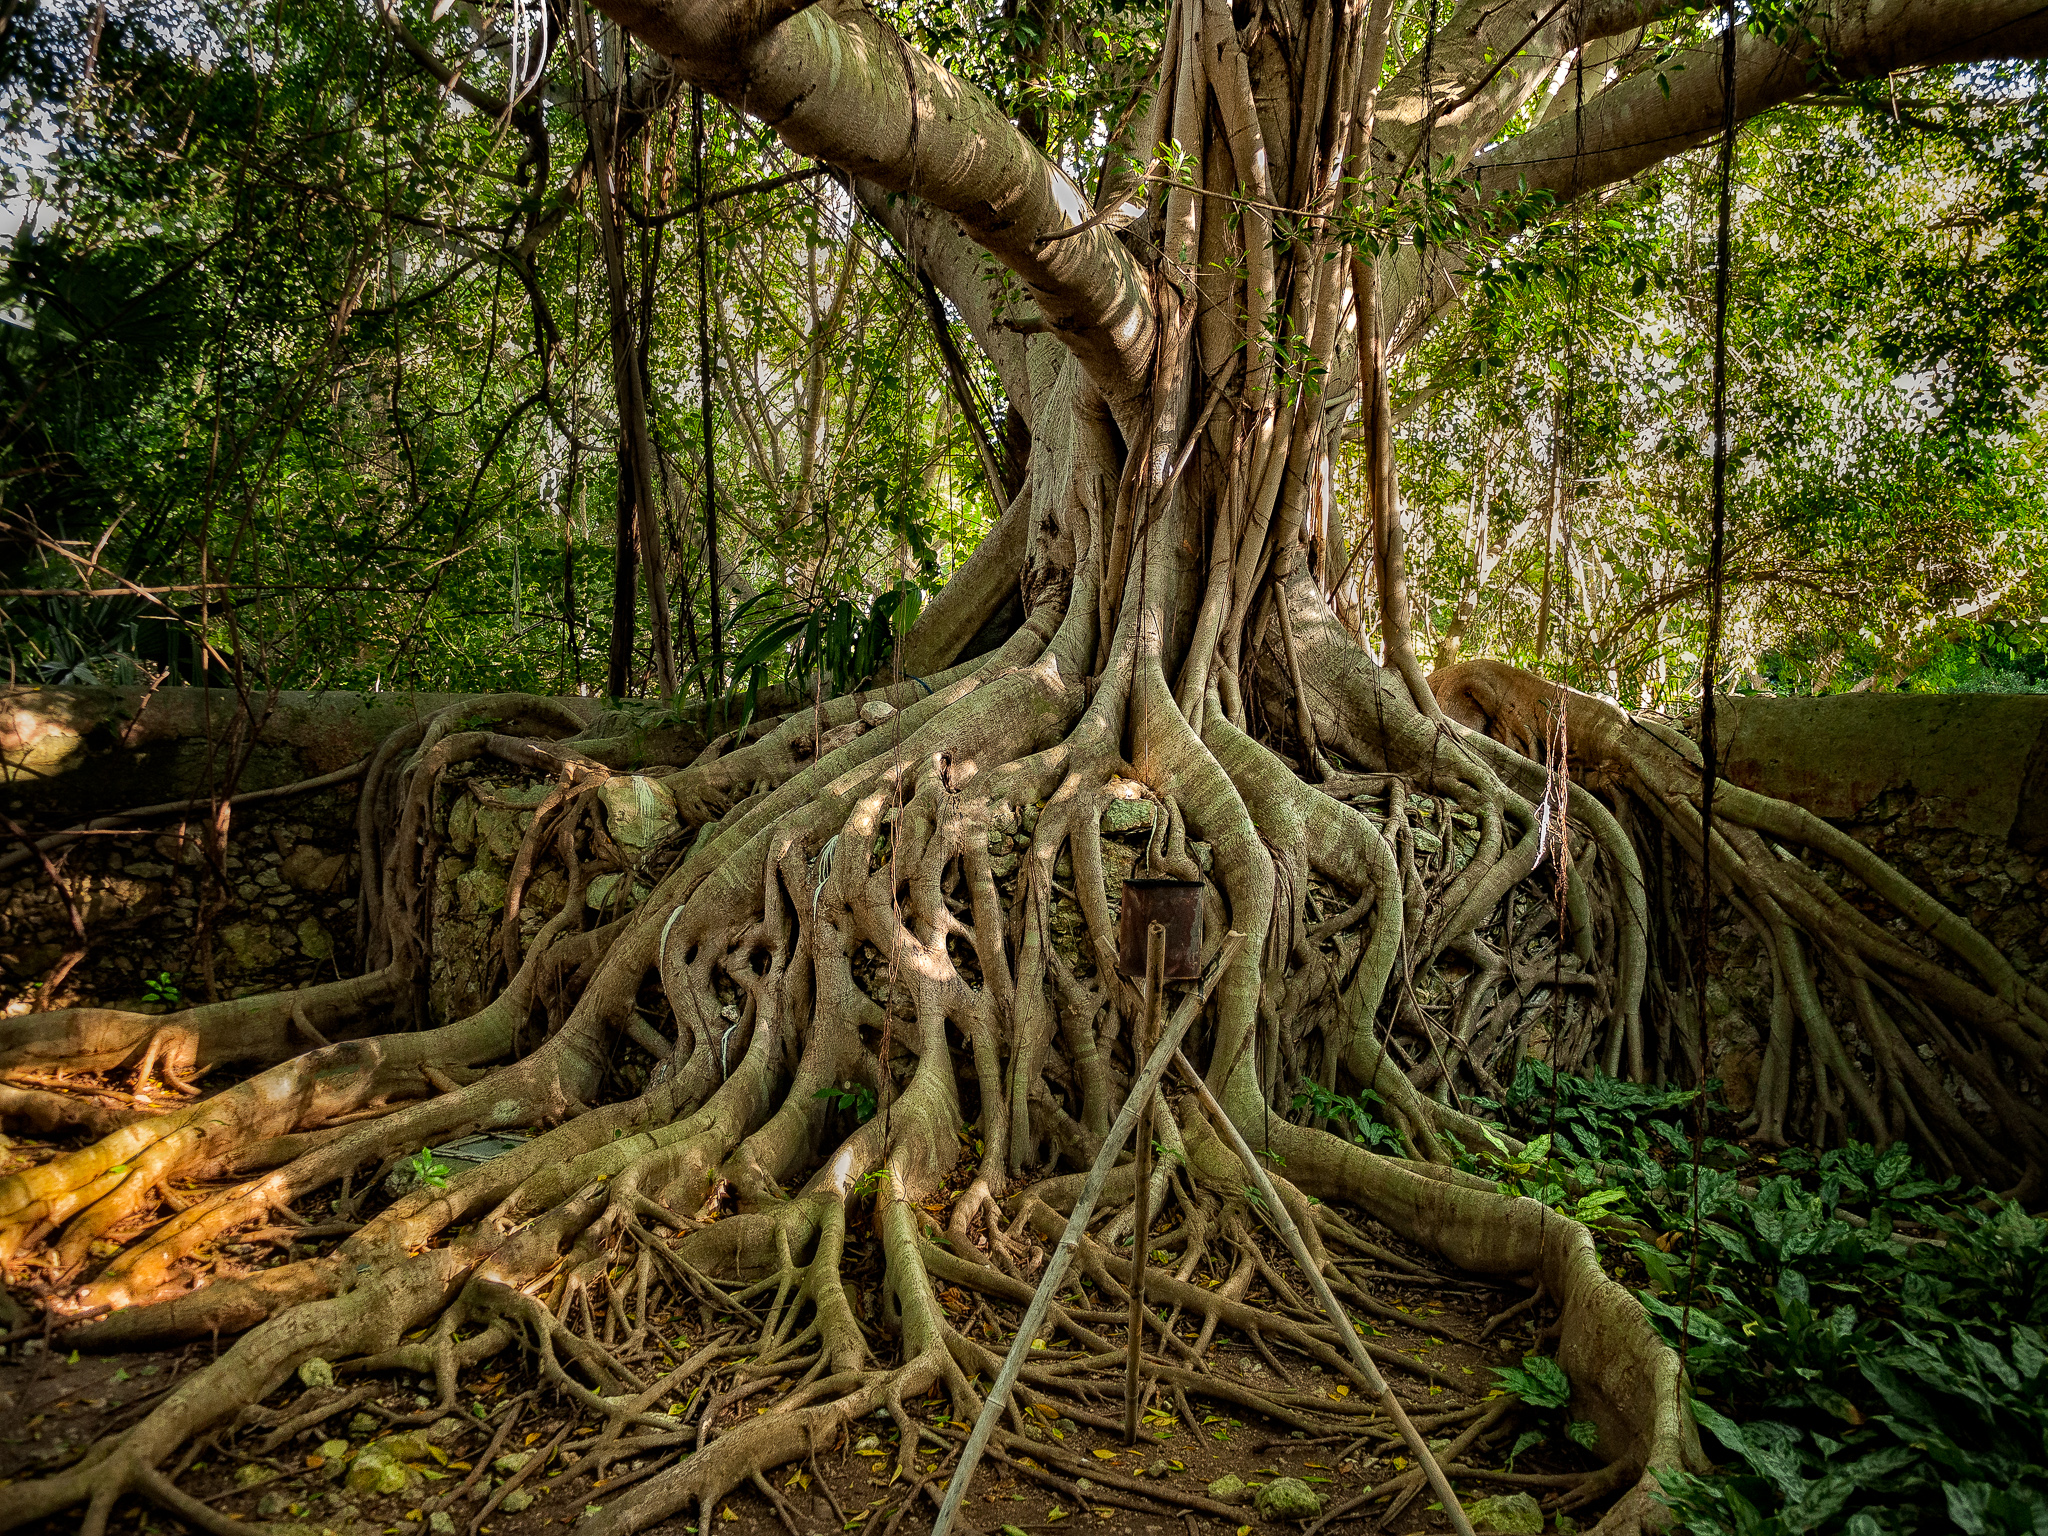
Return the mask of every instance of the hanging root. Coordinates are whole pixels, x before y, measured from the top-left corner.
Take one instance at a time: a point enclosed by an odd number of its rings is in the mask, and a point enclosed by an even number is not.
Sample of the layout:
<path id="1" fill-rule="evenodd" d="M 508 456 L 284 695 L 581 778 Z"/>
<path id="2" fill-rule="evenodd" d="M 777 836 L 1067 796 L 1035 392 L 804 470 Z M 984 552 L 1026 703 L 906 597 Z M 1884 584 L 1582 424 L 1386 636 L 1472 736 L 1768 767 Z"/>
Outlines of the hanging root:
<path id="1" fill-rule="evenodd" d="M 1783 1146 L 1794 1133 L 1818 1145 L 1857 1136 L 1882 1146 L 1904 1140 L 1937 1167 L 2004 1186 L 2018 1200 L 2037 1198 L 2048 1175 L 2048 1116 L 2034 1103 L 2048 1050 L 2048 991 L 2024 977 L 1986 938 L 1845 833 L 1798 807 L 1722 782 L 1715 792 L 1712 862 L 1716 895 L 1765 957 L 1771 993 L 1754 1102 L 1745 1125 L 1766 1145 Z M 1663 867 L 1636 874 L 1628 885 L 1664 896 L 1649 925 L 1660 963 L 1648 990 L 1660 1022 L 1646 1034 L 1637 1075 L 1691 1081 L 1704 1074 L 1700 1022 L 1692 1016 L 1692 958 L 1683 951 L 1679 893 L 1696 892 L 1704 844 L 1698 806 L 1701 756 L 1686 739 L 1649 727 L 1611 705 L 1492 663 L 1477 662 L 1441 673 L 1434 683 L 1467 748 L 1531 788 L 1539 771 L 1515 753 L 1537 754 L 1549 720 L 1563 716 L 1574 773 L 1606 799 L 1574 786 L 1574 815 L 1583 801 L 1597 850 L 1589 886 L 1599 898 L 1599 826 L 1625 819 L 1654 833 L 1636 842 L 1662 850 Z"/>
<path id="2" fill-rule="evenodd" d="M 1277 1195 L 1336 1293 L 1371 1317 L 1417 1323 L 1375 1294 L 1384 1279 L 1446 1281 L 1362 1230 L 1367 1219 L 1464 1271 L 1529 1289 L 1600 1446 L 1583 1472 L 1505 1474 L 1491 1460 L 1506 1423 L 1475 1381 L 1375 1339 L 1368 1353 L 1467 1482 L 1531 1488 L 1625 1531 L 1655 1519 L 1655 1472 L 1701 1464 L 1673 1357 L 1577 1223 L 1450 1166 L 1495 1134 L 1462 1106 L 1535 1049 L 1556 1065 L 1672 1075 L 1690 1069 L 1670 963 L 1668 874 L 1641 829 L 1696 850 L 1683 753 L 1596 705 L 1484 668 L 1443 676 L 1440 722 L 1334 629 L 1320 595 L 1281 573 L 1291 636 L 1242 663 L 1320 682 L 1300 711 L 1328 774 L 1311 785 L 1282 756 L 1288 737 L 1236 718 L 1220 671 L 1176 699 L 1130 601 L 1092 678 L 1085 665 L 1101 619 L 1090 554 L 1002 649 L 956 669 L 751 730 L 688 765 L 630 776 L 617 734 L 570 739 L 544 704 L 510 698 L 424 723 L 378 753 L 364 777 L 370 977 L 285 998 L 146 1021 L 53 1016 L 13 1042 L 24 1104 L 100 1138 L 0 1181 L 0 1245 L 79 1349 L 233 1336 L 233 1346 L 71 1467 L 17 1489 L 0 1528 L 83 1507 L 89 1532 L 129 1493 L 189 1517 L 176 1458 L 210 1436 L 319 1434 L 351 1387 L 321 1388 L 289 1409 L 253 1408 L 316 1356 L 347 1378 L 399 1371 L 433 1383 L 424 1423 L 458 1403 L 464 1375 L 509 1355 L 530 1372 L 532 1398 L 595 1430 L 555 1474 L 603 1481 L 590 1532 L 634 1532 L 751 1488 L 800 1529 L 770 1473 L 812 1461 L 877 1413 L 900 1430 L 884 1530 L 929 1506 L 1078 1197 L 1131 1084 L 1140 994 L 1118 969 L 1122 880 L 1147 872 L 1201 881 L 1207 993 L 1184 1044 L 1232 1125 L 1271 1158 Z M 1170 1094 L 1156 1117 L 1150 1243 L 1135 1256 L 1135 1163 L 1115 1167 L 992 1443 L 998 1464 L 1071 1498 L 1230 1519 L 1217 1500 L 1079 1461 L 1045 1433 L 1050 1421 L 1120 1431 L 1126 1348 L 1135 1341 L 1154 1412 L 1193 1420 L 1197 1403 L 1367 1456 L 1398 1442 L 1206 1114 Z M 1866 1100 L 1895 1135 L 1933 1134 L 1953 1160 L 1996 1156 L 1937 1074 L 1988 1082 L 2035 1061 L 2042 1000 L 1974 936 L 1812 819 L 1728 790 L 1715 868 L 1778 957 L 1781 1001 L 1758 1134 L 1819 1103 L 1847 1127 Z M 508 898 L 481 933 L 503 987 L 468 1018 L 410 1030 L 430 991 L 444 862 L 463 797 L 532 814 L 505 848 Z M 1918 927 L 1909 943 L 1772 845 L 1832 858 Z M 518 1129 L 529 1139 L 447 1177 L 389 1178 L 470 1131 Z M 1331 1115 L 1365 1089 L 1402 1155 L 1382 1157 L 1330 1132 Z M 623 792 L 678 808 L 666 839 L 616 837 Z M 1542 709 L 1563 705 L 1575 780 L 1551 785 Z M 648 893 L 594 917 L 586 894 L 600 872 Z M 1148 1265 L 1142 1338 L 1125 1339 L 1132 1258 Z M 479 767 L 540 784 L 514 807 Z M 253 1240 L 287 1249 L 269 1269 L 233 1261 Z M 2036 1165 L 2024 1137 L 2001 1154 L 2016 1183 Z M 438 1498 L 501 1505 L 471 1478 Z M 1134 596 L 1164 578 L 1125 552 Z M 1225 1345 L 1260 1361 L 1259 1373 L 1222 1368 Z M 220 1087 L 205 1079 L 230 1063 L 256 1070 Z"/>

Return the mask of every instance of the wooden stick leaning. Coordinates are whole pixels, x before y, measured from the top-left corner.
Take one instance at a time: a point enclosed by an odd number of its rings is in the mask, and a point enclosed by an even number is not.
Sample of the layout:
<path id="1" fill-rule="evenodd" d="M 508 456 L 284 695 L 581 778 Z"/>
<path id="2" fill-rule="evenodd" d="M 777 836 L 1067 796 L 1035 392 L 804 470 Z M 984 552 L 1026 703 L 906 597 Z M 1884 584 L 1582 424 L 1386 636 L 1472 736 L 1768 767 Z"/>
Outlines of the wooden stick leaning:
<path id="1" fill-rule="evenodd" d="M 1270 1217 L 1375 1398 L 1396 1425 L 1442 1503 L 1443 1510 L 1458 1536 L 1474 1536 L 1472 1526 L 1438 1461 L 1377 1368 L 1350 1319 L 1310 1255 L 1298 1229 L 1260 1161 L 1176 1042 L 1173 1052 L 1175 1062 L 1194 1089 L 1201 1104 L 1246 1167 Z"/>
<path id="2" fill-rule="evenodd" d="M 1140 1110 L 1136 1144 L 1133 1243 L 1129 1291 L 1124 1442 L 1127 1447 L 1136 1445 L 1141 1396 L 1140 1370 L 1144 1341 L 1144 1289 L 1151 1225 L 1150 1192 L 1153 1130 L 1152 1098 L 1149 1094 Z M 1156 921 L 1148 926 L 1144 1010 L 1135 1053 L 1142 1059 L 1156 1047 L 1165 982 L 1165 925 Z"/>
<path id="3" fill-rule="evenodd" d="M 1112 1165 L 1158 1087 L 1183 1037 L 1244 945 L 1242 933 L 1229 933 L 1197 990 L 1186 997 L 1174 1011 L 1159 1042 L 1145 1062 L 1105 1140 L 1016 1333 L 1011 1350 L 988 1393 L 956 1467 L 930 1536 L 948 1536 L 975 1470 L 1067 1270 Z"/>

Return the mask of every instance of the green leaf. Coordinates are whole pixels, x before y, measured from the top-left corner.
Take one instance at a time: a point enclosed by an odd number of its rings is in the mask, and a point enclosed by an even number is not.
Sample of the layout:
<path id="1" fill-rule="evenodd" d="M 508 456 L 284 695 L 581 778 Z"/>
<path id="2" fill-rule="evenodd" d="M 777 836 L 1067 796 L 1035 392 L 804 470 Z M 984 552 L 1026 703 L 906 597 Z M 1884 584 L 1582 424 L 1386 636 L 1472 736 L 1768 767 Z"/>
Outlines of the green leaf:
<path id="1" fill-rule="evenodd" d="M 1524 1357 L 1520 1367 L 1494 1368 L 1499 1386 L 1533 1408 L 1560 1408 L 1570 1401 L 1571 1388 L 1568 1376 L 1555 1360 L 1548 1357 L 1532 1354 Z"/>
<path id="2" fill-rule="evenodd" d="M 1516 1440 L 1507 1459 L 1506 1470 L 1512 1471 L 1517 1458 L 1527 1450 L 1542 1442 L 1545 1437 L 1542 1431 L 1531 1429 L 1523 1432 Z"/>

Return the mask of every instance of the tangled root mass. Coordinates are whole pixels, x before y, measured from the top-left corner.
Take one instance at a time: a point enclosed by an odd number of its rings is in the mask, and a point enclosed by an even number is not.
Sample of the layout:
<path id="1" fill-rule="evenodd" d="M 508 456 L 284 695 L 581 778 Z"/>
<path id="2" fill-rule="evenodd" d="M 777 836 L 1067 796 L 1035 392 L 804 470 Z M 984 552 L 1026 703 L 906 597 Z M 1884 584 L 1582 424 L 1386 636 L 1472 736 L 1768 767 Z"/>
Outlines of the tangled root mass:
<path id="1" fill-rule="evenodd" d="M 1534 1484 L 1559 1507 L 1610 1498 L 1613 1529 L 1651 1514 L 1654 1468 L 1697 1461 L 1673 1359 L 1575 1222 L 1448 1166 L 1492 1134 L 1459 1107 L 1534 1054 L 1560 1067 L 1689 1081 L 1701 1070 L 1673 895 L 1701 848 L 1689 749 L 1594 701 L 1482 663 L 1439 675 L 1434 717 L 1316 616 L 1312 594 L 1292 617 L 1299 651 L 1331 681 L 1312 744 L 1212 703 L 1190 724 L 1138 644 L 1124 673 L 1081 684 L 1063 608 L 1049 604 L 990 656 L 725 737 L 688 766 L 628 772 L 620 736 L 516 695 L 460 706 L 383 744 L 361 791 L 369 975 L 251 1004 L 94 1026 L 53 1069 L 50 1015 L 34 1026 L 37 1102 L 85 1143 L 0 1181 L 0 1253 L 79 1350 L 233 1338 L 220 1357 L 67 1468 L 16 1489 L 0 1528 L 82 1509 L 90 1533 L 131 1493 L 212 1530 L 235 1526 L 177 1487 L 195 1445 L 225 1434 L 314 1438 L 382 1372 L 432 1380 L 424 1424 L 456 1408 L 464 1380 L 513 1358 L 596 1433 L 573 1464 L 611 1489 L 584 1528 L 631 1532 L 754 1486 L 787 1516 L 767 1473 L 812 1459 L 877 1414 L 898 1427 L 899 1520 L 927 1499 L 972 1419 L 1130 1080 L 1140 997 L 1116 965 L 1121 880 L 1136 871 L 1202 881 L 1210 996 L 1187 1043 L 1228 1116 L 1265 1148 L 1318 1263 L 1349 1304 L 1388 1316 L 1371 1278 L 1412 1263 L 1367 1233 L 1372 1222 L 1472 1273 L 1525 1278 L 1548 1306 L 1579 1414 L 1599 1427 L 1598 1469 Z M 2047 1034 L 2042 997 L 1963 924 L 1796 808 L 1724 787 L 1712 855 L 1725 900 L 1768 938 L 1780 989 L 1751 1130 L 1908 1138 L 1933 1158 L 2031 1191 L 2042 1163 L 2028 1082 Z M 1159 1325 L 1143 1339 L 1149 1409 L 1165 1424 L 1218 1408 L 1359 1449 L 1393 1444 L 1370 1405 L 1304 1387 L 1279 1357 L 1355 1380 L 1337 1334 L 1269 1240 L 1236 1158 L 1190 1097 L 1157 1104 L 1147 1288 Z M 1045 1420 L 1118 1426 L 1135 1164 L 1121 1163 L 996 1443 L 998 1456 L 1059 1481 Z M 1457 1459 L 1502 1427 L 1472 1386 L 1391 1350 L 1385 1362 L 1449 1436 Z M 1368 1089 L 1388 1130 L 1385 1156 L 1328 1130 L 1332 1104 Z M 506 896 L 480 911 L 451 876 L 494 845 Z M 433 1024 L 461 925 L 476 1008 Z M 1213 1368 L 1219 1340 L 1248 1341 L 1275 1370 L 1259 1384 Z M 318 1382 L 292 1410 L 257 1407 L 305 1366 Z M 1852 906 L 1813 872 L 1834 859 L 1872 899 Z M 259 1070 L 208 1093 L 193 1078 L 229 1056 Z M 1989 1136 L 1958 1084 L 2010 1117 L 2011 1136 Z M 1133 699 L 1172 723 L 1125 740 Z M 1097 1476 L 1102 1499 L 1173 1505 Z M 285 1255 L 267 1268 L 237 1262 L 268 1243 Z M 456 1155 L 489 1132 L 491 1157 Z"/>

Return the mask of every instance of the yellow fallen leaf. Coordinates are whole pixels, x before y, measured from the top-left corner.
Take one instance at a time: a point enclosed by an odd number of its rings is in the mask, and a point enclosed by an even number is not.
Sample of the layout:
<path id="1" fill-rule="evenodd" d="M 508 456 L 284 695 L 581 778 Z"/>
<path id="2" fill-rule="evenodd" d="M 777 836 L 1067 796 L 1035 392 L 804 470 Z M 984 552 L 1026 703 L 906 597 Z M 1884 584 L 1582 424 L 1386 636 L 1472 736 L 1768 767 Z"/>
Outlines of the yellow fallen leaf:
<path id="1" fill-rule="evenodd" d="M 1250 1525 L 1243 1525 L 1237 1528 L 1236 1536 L 1250 1536 L 1252 1529 Z"/>
<path id="2" fill-rule="evenodd" d="M 736 1522 L 739 1518 L 728 1505 L 722 1507 L 720 1513 L 720 1519 L 730 1522 Z"/>
<path id="3" fill-rule="evenodd" d="M 314 1453 L 307 1453 L 304 1459 L 307 1468 L 316 1470 L 324 1466 L 326 1458 L 315 1451 Z"/>
<path id="4" fill-rule="evenodd" d="M 1333 1399 L 1343 1399 L 1349 1395 L 1350 1389 L 1347 1385 L 1338 1385 L 1332 1388 L 1330 1395 Z"/>
<path id="5" fill-rule="evenodd" d="M 523 1444 L 530 1447 L 533 1444 L 541 1437 L 539 1431 L 526 1434 Z"/>
<path id="6" fill-rule="evenodd" d="M 810 1482 L 808 1472 L 802 1469 L 795 1469 L 785 1483 L 785 1487 L 795 1486 L 807 1492 Z"/>
<path id="7" fill-rule="evenodd" d="M 1092 1454 L 1099 1460 L 1110 1461 L 1117 1459 L 1118 1453 L 1112 1450 L 1101 1448 L 1095 1448 Z"/>

